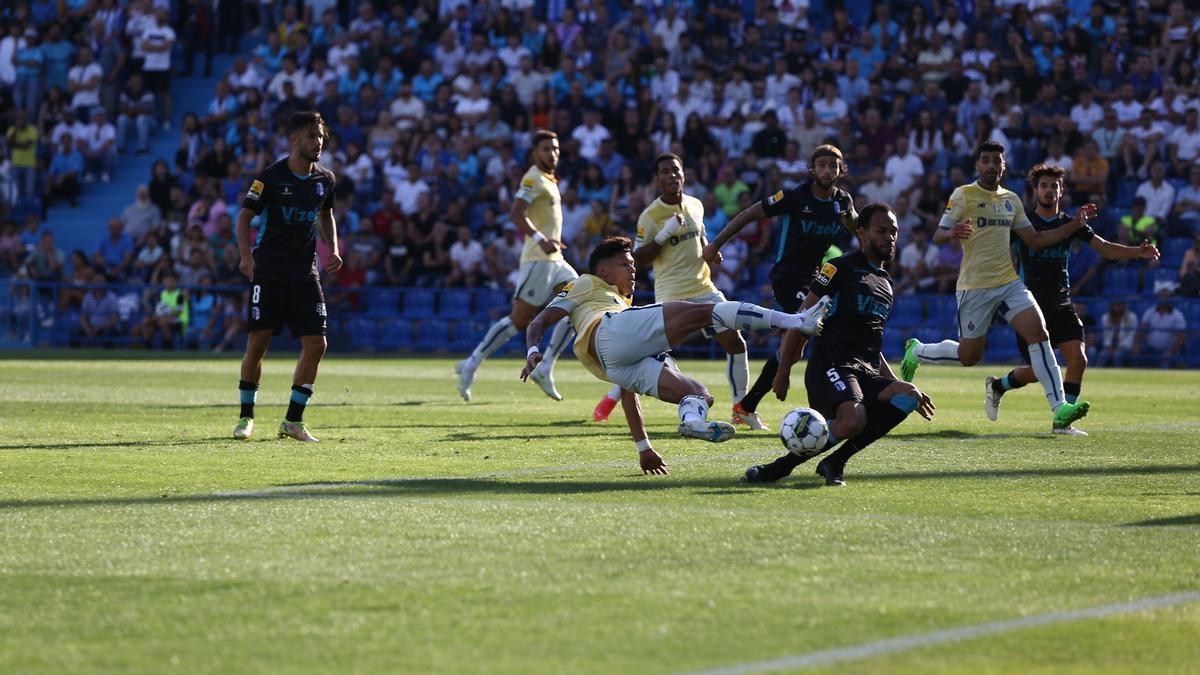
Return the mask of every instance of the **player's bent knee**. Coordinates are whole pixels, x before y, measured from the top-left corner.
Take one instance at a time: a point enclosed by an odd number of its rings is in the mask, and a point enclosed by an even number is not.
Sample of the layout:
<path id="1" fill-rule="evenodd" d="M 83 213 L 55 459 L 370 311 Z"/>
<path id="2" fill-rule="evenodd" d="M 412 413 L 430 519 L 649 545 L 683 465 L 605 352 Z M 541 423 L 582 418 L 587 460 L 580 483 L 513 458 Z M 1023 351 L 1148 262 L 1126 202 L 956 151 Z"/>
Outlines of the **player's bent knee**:
<path id="1" fill-rule="evenodd" d="M 971 367 L 977 365 L 981 360 L 983 354 L 969 353 L 960 353 L 960 362 L 963 367 Z"/>
<path id="2" fill-rule="evenodd" d="M 830 431 L 838 438 L 852 438 L 860 433 L 865 429 L 867 422 L 865 407 L 860 403 L 852 401 L 849 405 L 844 404 L 838 408 L 836 417 L 830 424 Z"/>

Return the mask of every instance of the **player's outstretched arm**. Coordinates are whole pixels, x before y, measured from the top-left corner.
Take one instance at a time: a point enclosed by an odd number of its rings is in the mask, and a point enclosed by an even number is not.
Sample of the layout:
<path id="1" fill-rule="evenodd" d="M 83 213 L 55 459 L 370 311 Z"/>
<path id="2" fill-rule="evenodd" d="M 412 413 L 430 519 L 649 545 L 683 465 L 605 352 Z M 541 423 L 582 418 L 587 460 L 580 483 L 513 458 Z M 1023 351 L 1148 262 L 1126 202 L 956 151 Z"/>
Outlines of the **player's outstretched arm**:
<path id="1" fill-rule="evenodd" d="M 327 271 L 334 274 L 342 267 L 342 260 L 340 256 L 335 219 L 331 207 L 321 211 L 318 217 L 318 229 L 329 250 L 329 258 L 326 264 Z"/>
<path id="2" fill-rule="evenodd" d="M 711 264 L 715 264 L 719 250 L 725 243 L 734 237 L 749 223 L 765 217 L 764 209 L 761 200 L 737 214 L 732 218 L 711 243 L 704 247 L 703 254 L 705 261 Z"/>
<path id="3" fill-rule="evenodd" d="M 525 381 L 541 361 L 543 357 L 538 348 L 547 326 L 553 325 L 569 314 L 566 310 L 554 307 L 547 307 L 540 312 L 526 328 L 527 356 L 527 362 L 520 375 L 521 380 Z"/>
<path id="4" fill-rule="evenodd" d="M 621 389 L 621 396 L 622 405 L 631 434 L 638 450 L 640 466 L 644 474 L 657 475 L 666 475 L 668 471 L 664 460 L 650 445 L 645 429 L 638 395 L 632 391 Z"/>
<path id="5" fill-rule="evenodd" d="M 772 389 L 778 400 L 785 401 L 790 387 L 790 373 L 792 367 L 807 341 L 807 336 L 798 330 L 792 329 L 784 332 L 781 339 L 779 362 L 778 368 L 772 384 Z M 807 310 L 816 304 L 821 297 L 810 291 L 802 303 L 800 311 Z"/>
<path id="6" fill-rule="evenodd" d="M 1069 222 L 1055 228 L 1038 232 L 1031 227 L 1014 228 L 1013 232 L 1031 249 L 1036 250 L 1055 245 L 1073 234 L 1097 216 L 1098 210 L 1095 204 L 1089 203 L 1080 208 L 1076 217 Z"/>
<path id="7" fill-rule="evenodd" d="M 1156 260 L 1160 259 L 1160 253 L 1156 246 L 1148 241 L 1143 242 L 1140 246 L 1127 246 L 1108 241 L 1096 234 L 1090 242 L 1091 247 L 1104 257 L 1113 260 L 1125 260 L 1138 258 L 1149 260 Z"/>

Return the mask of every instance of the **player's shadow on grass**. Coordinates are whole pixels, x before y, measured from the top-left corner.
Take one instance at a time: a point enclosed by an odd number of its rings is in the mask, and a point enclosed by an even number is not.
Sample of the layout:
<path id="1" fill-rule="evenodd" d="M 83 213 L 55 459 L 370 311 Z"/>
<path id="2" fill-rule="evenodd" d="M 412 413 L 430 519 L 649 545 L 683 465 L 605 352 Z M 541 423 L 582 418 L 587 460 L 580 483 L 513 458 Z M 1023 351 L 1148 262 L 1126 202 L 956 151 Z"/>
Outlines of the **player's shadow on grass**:
<path id="1" fill-rule="evenodd" d="M 1200 513 L 1189 515 L 1172 517 L 1158 518 L 1124 524 L 1127 527 L 1150 527 L 1173 526 L 1200 526 Z"/>
<path id="2" fill-rule="evenodd" d="M 1175 474 L 1200 473 L 1200 465 L 1185 466 L 1179 465 L 1148 465 L 1142 466 L 1097 467 L 1072 467 L 1029 469 L 988 469 L 953 471 L 878 473 L 854 474 L 858 480 L 884 481 L 897 480 L 958 479 L 989 478 L 1059 478 Z"/>
<path id="3" fill-rule="evenodd" d="M 92 448 L 158 448 L 170 446 L 179 446 L 198 445 L 211 442 L 227 442 L 241 444 L 245 441 L 236 441 L 226 436 L 170 440 L 161 440 L 133 439 L 125 441 L 88 442 L 66 443 L 40 443 L 0 444 L 0 450 L 66 450 Z"/>

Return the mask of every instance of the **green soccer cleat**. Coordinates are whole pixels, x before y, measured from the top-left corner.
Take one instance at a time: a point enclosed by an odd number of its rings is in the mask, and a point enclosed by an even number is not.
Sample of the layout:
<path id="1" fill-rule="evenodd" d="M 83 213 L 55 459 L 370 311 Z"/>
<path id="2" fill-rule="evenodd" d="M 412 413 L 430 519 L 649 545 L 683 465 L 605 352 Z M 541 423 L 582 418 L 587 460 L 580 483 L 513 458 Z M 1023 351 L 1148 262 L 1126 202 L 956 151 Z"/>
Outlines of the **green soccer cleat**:
<path id="1" fill-rule="evenodd" d="M 915 348 L 921 343 L 915 338 L 911 338 L 905 342 L 905 350 L 903 358 L 901 362 L 901 371 L 902 379 L 906 382 L 912 382 L 916 371 L 920 364 L 918 359 L 915 354 Z"/>
<path id="2" fill-rule="evenodd" d="M 254 426 L 254 422 L 253 418 L 245 417 L 241 417 L 233 431 L 233 438 L 239 440 L 248 440 L 253 432 Z"/>
<path id="3" fill-rule="evenodd" d="M 304 422 L 293 422 L 284 420 L 280 426 L 278 434 L 279 438 L 289 437 L 304 442 L 315 443 L 320 441 L 311 435 L 308 431 Z"/>
<path id="4" fill-rule="evenodd" d="M 1076 403 L 1064 403 L 1055 409 L 1053 417 L 1053 430 L 1064 429 L 1070 428 L 1073 422 L 1083 418 L 1088 414 L 1090 405 L 1087 401 L 1079 401 Z"/>

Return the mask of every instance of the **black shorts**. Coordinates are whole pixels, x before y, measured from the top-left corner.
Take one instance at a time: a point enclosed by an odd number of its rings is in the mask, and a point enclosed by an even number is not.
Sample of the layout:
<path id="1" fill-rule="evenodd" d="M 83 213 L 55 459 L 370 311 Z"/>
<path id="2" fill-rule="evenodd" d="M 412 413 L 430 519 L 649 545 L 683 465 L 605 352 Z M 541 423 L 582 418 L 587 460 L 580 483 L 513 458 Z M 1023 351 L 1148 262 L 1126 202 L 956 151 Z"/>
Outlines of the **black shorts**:
<path id="1" fill-rule="evenodd" d="M 1082 322 L 1071 303 L 1047 307 L 1039 306 L 1043 312 L 1052 347 L 1057 347 L 1066 342 L 1084 340 L 1084 331 Z M 1023 362 L 1029 366 L 1028 343 L 1018 334 L 1016 338 L 1018 351 Z"/>
<path id="2" fill-rule="evenodd" d="M 805 371 L 805 384 L 810 407 L 818 411 L 829 420 L 835 417 L 839 406 L 844 402 L 851 401 L 862 403 L 869 408 L 879 404 L 879 396 L 885 389 L 897 381 L 884 374 L 866 368 L 854 366 L 837 366 L 811 359 Z"/>
<path id="3" fill-rule="evenodd" d="M 780 310 L 787 313 L 795 313 L 799 312 L 805 298 L 808 294 L 811 278 L 801 281 L 780 276 L 772 278 L 772 287 L 775 303 Z"/>
<path id="4" fill-rule="evenodd" d="M 169 92 L 170 88 L 171 75 L 170 70 L 147 70 L 143 69 L 142 73 L 146 90 L 157 94 L 161 94 Z"/>
<path id="5" fill-rule="evenodd" d="M 304 282 L 283 282 L 265 281 L 252 283 L 250 290 L 250 301 L 247 307 L 247 330 L 252 331 L 270 329 L 278 336 L 286 323 L 295 337 L 326 335 L 327 314 L 323 292 L 317 278 Z"/>

